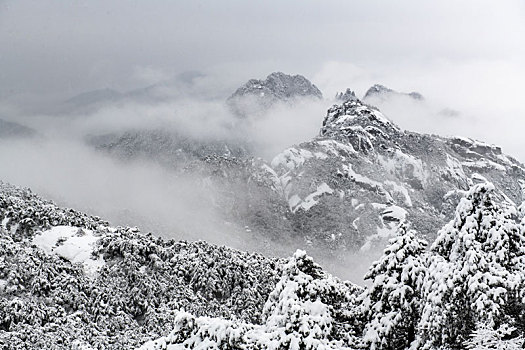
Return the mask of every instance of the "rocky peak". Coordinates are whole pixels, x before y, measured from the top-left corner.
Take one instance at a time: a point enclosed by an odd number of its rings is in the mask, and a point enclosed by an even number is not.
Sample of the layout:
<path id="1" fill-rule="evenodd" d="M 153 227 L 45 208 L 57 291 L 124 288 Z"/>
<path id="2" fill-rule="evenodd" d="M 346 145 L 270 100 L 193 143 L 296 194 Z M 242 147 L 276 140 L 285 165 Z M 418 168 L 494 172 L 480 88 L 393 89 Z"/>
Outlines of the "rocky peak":
<path id="1" fill-rule="evenodd" d="M 354 91 L 353 91 L 349 88 L 347 88 L 345 92 L 340 92 L 336 94 L 335 98 L 337 101 L 344 102 L 349 101 L 358 100 Z"/>
<path id="2" fill-rule="evenodd" d="M 365 94 L 364 99 L 383 94 L 394 93 L 395 93 L 395 91 L 383 85 L 379 84 L 376 84 L 369 88 Z"/>
<path id="3" fill-rule="evenodd" d="M 417 100 L 424 100 L 424 98 L 420 93 L 416 92 L 412 92 L 408 93 L 408 95 L 409 96 L 414 99 Z"/>
<path id="4" fill-rule="evenodd" d="M 340 105 L 334 105 L 328 111 L 323 123 L 320 133 L 320 137 L 328 137 L 350 143 L 356 150 L 367 153 L 374 149 L 374 143 L 377 143 L 377 139 L 388 140 L 393 136 L 401 133 L 401 129 L 387 118 L 378 110 L 357 100 L 347 101 Z"/>
<path id="5" fill-rule="evenodd" d="M 375 98 L 383 99 L 394 96 L 407 96 L 415 100 L 420 101 L 425 99 L 420 93 L 416 92 L 405 93 L 396 91 L 385 86 L 380 84 L 375 84 L 367 90 L 363 99 L 365 100 Z"/>
<path id="6" fill-rule="evenodd" d="M 321 136 L 325 136 L 337 134 L 348 134 L 360 129 L 367 130 L 377 129 L 376 132 L 382 133 L 399 132 L 400 128 L 388 119 L 378 110 L 371 106 L 367 105 L 356 99 L 356 100 L 347 101 L 339 105 L 332 106 L 327 112 L 320 134 Z"/>
<path id="7" fill-rule="evenodd" d="M 281 72 L 276 72 L 269 75 L 263 83 L 268 88 L 279 98 L 284 99 L 293 98 L 299 96 L 308 96 L 318 98 L 322 98 L 322 93 L 318 88 L 302 75 L 295 75 L 293 76 L 285 74 Z"/>
<path id="8" fill-rule="evenodd" d="M 279 72 L 274 72 L 267 76 L 265 80 L 252 79 L 239 88 L 228 98 L 227 102 L 230 107 L 236 114 L 244 116 L 253 114 L 257 114 L 267 109 L 278 102 L 289 102 L 302 97 L 318 99 L 322 99 L 322 93 L 318 88 L 302 75 L 290 75 Z"/>

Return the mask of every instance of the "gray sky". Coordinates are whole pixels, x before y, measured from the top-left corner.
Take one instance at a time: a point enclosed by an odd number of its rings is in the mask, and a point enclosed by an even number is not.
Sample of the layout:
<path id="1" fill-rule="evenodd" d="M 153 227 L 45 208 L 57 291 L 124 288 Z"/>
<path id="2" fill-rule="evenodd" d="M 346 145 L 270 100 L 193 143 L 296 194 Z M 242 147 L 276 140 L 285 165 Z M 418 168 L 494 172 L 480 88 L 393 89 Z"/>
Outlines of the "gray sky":
<path id="1" fill-rule="evenodd" d="M 69 96 L 87 90 L 108 87 L 123 90 L 146 85 L 188 70 L 199 70 L 216 77 L 217 86 L 234 87 L 252 77 L 263 77 L 275 70 L 306 75 L 329 96 L 346 87 L 352 87 L 361 96 L 371 84 L 379 82 L 401 91 L 419 91 L 436 103 L 463 111 L 466 122 L 450 125 L 449 129 L 430 123 L 427 132 L 454 133 L 477 137 L 502 144 L 507 152 L 525 158 L 518 131 L 525 130 L 525 109 L 522 102 L 525 66 L 525 1 L 425 1 L 417 0 L 377 1 L 325 0 L 249 1 L 243 0 L 107 1 L 0 0 L 0 99 L 21 101 L 54 95 Z"/>

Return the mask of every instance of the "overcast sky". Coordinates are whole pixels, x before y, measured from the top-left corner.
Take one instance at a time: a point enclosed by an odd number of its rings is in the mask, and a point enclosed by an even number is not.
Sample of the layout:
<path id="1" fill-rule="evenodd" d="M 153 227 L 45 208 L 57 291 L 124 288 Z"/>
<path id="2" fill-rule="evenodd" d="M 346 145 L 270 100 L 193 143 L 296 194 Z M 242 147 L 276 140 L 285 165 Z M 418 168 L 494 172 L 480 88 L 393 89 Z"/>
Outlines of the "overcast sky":
<path id="1" fill-rule="evenodd" d="M 107 87 L 122 90 L 147 85 L 189 70 L 199 70 L 217 78 L 217 84 L 226 88 L 234 87 L 250 78 L 261 78 L 276 70 L 308 76 L 328 96 L 345 87 L 354 88 L 361 97 L 371 84 L 379 82 L 400 91 L 419 91 L 431 100 L 464 113 L 470 122 L 456 125 L 458 130 L 441 130 L 430 125 L 428 130 L 469 135 L 502 144 L 508 153 L 517 154 L 524 162 L 525 153 L 520 134 L 525 130 L 525 109 L 523 101 L 525 73 L 525 1 L 402 1 L 298 0 L 276 1 L 217 0 L 131 1 L 103 0 L 76 1 L 26 0 L 0 1 L 0 99 L 22 101 L 41 96 L 70 96 L 83 91 Z"/>

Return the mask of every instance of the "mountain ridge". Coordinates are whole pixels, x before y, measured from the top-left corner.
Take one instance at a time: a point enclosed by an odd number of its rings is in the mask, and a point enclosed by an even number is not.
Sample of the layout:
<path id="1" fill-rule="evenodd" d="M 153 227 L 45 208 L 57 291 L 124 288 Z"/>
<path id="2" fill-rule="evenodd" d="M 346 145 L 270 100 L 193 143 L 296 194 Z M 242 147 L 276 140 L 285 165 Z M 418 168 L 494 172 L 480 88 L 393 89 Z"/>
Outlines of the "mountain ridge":
<path id="1" fill-rule="evenodd" d="M 259 234 L 265 237 L 274 237 L 275 232 L 284 232 L 304 248 L 314 248 L 337 255 L 342 252 L 379 247 L 394 233 L 397 226 L 403 220 L 411 221 L 415 229 L 432 239 L 433 227 L 440 227 L 450 218 L 457 203 L 468 188 L 479 181 L 491 181 L 510 203 L 519 207 L 525 199 L 522 188 L 525 181 L 525 167 L 515 159 L 502 153 L 501 148 L 463 137 L 442 137 L 403 130 L 374 107 L 355 98 L 330 107 L 322 123 L 319 135 L 310 140 L 288 148 L 269 161 L 254 158 L 250 153 L 224 154 L 214 160 L 204 155 L 190 169 L 200 169 L 222 188 L 225 197 L 217 199 L 218 207 L 227 219 L 249 227 L 253 234 Z M 101 149 L 118 149 L 125 146 L 118 143 L 101 145 Z M 130 160 L 139 157 L 138 150 L 127 149 Z M 176 163 L 177 159 L 167 153 L 168 159 Z M 239 186 L 246 189 L 240 193 L 235 190 Z M 155 158 L 154 153 L 141 156 Z M 156 143 L 154 136 L 148 142 Z M 236 213 L 232 219 L 229 213 Z"/>

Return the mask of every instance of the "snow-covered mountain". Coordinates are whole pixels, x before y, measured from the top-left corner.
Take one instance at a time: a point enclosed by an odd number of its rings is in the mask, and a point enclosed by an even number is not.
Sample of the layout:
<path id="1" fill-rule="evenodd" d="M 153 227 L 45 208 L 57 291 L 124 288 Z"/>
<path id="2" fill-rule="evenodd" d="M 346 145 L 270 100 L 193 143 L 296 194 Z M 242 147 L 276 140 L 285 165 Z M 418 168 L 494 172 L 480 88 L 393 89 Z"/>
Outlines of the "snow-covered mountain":
<path id="1" fill-rule="evenodd" d="M 525 167 L 498 147 L 463 137 L 442 137 L 403 130 L 374 107 L 363 103 L 349 91 L 343 102 L 328 109 L 317 136 L 284 150 L 269 161 L 254 157 L 249 144 L 232 138 L 205 140 L 168 130 L 125 130 L 121 133 L 92 136 L 87 141 L 95 148 L 122 161 L 153 161 L 167 168 L 173 176 L 190 176 L 201 180 L 203 185 L 220 189 L 211 200 L 225 221 L 247 229 L 242 239 L 254 241 L 260 253 L 250 253 L 204 242 L 173 241 L 142 233 L 135 227 L 115 227 L 102 219 L 56 205 L 27 190 L 0 182 L 0 345 L 8 349 L 185 349 L 485 349 L 487 345 L 516 350 L 524 343 L 525 321 Z M 364 287 L 333 277 L 302 250 L 282 255 L 290 247 L 307 249 L 308 253 L 338 263 L 354 251 L 379 251 L 386 246 L 382 256 L 373 263 L 365 277 L 371 285 Z"/>
<path id="2" fill-rule="evenodd" d="M 519 206 L 524 202 L 525 168 L 520 162 L 502 152 L 499 147 L 463 137 L 444 137 L 422 134 L 403 130 L 374 107 L 361 102 L 352 93 L 347 91 L 352 98 L 330 108 L 321 124 L 319 136 L 284 150 L 270 161 L 254 158 L 248 144 L 219 141 L 208 144 L 163 132 L 135 132 L 108 139 L 97 138 L 97 148 L 126 159 L 152 159 L 182 172 L 195 171 L 224 190 L 215 203 L 226 219 L 250 228 L 253 235 L 263 238 L 294 240 L 300 247 L 338 254 L 345 251 L 367 250 L 375 246 L 382 247 L 394 233 L 400 222 L 407 220 L 422 235 L 432 240 L 435 236 L 436 229 L 451 219 L 456 205 L 469 187 L 479 182 L 488 181 L 493 183 L 509 204 Z"/>
<path id="3" fill-rule="evenodd" d="M 265 80 L 252 79 L 239 88 L 228 98 L 227 102 L 232 111 L 239 116 L 245 117 L 257 115 L 279 102 L 293 103 L 296 100 L 301 98 L 316 99 L 322 99 L 322 93 L 318 88 L 302 75 L 290 75 L 279 72 L 274 72 L 267 76 Z"/>
<path id="4" fill-rule="evenodd" d="M 126 159 L 141 158 L 153 160 L 169 168 L 180 169 L 188 166 L 192 163 L 205 160 L 209 157 L 220 156 L 226 157 L 245 158 L 251 155 L 248 144 L 240 140 L 236 141 L 216 139 L 198 139 L 179 132 L 162 129 L 151 129 L 149 130 L 130 130 L 120 134 L 114 133 L 110 134 L 96 135 L 88 137 L 87 141 L 96 148 L 112 155 L 120 159 Z"/>
<path id="5" fill-rule="evenodd" d="M 324 120 L 319 136 L 312 140 L 292 147 L 275 157 L 267 169 L 274 179 L 275 188 L 289 204 L 289 220 L 300 226 L 296 233 L 302 232 L 306 240 L 321 244 L 325 242 L 334 247 L 341 247 L 366 249 L 376 239 L 389 237 L 398 223 L 406 219 L 422 234 L 434 239 L 434 228 L 451 219 L 458 200 L 470 186 L 481 181 L 492 181 L 510 204 L 519 206 L 525 199 L 522 187 L 525 180 L 525 169 L 520 162 L 502 153 L 499 147 L 461 137 L 448 138 L 410 132 L 401 129 L 377 110 L 357 100 L 352 100 L 330 108 Z"/>
<path id="6" fill-rule="evenodd" d="M 338 320 L 346 319 L 344 306 L 362 289 L 348 282 L 344 283 L 326 273 L 306 255 L 299 253 L 291 259 L 277 259 L 212 245 L 205 242 L 168 241 L 140 233 L 137 228 L 123 227 L 111 227 L 106 221 L 69 209 L 61 208 L 26 189 L 22 189 L 0 182 L 0 343 L 11 349 L 103 348 L 108 349 L 134 348 L 148 341 L 169 333 L 182 317 L 215 317 L 251 325 L 258 325 L 272 315 L 272 322 L 278 322 L 283 311 L 279 308 L 275 309 L 283 292 L 290 293 L 287 287 L 297 281 L 303 283 L 296 293 L 304 293 L 305 288 L 314 288 L 330 297 L 325 303 Z M 310 305 L 309 298 L 299 295 L 304 305 Z M 310 306 L 314 310 L 323 304 L 318 303 Z"/>

